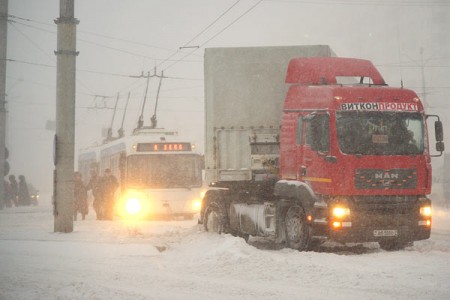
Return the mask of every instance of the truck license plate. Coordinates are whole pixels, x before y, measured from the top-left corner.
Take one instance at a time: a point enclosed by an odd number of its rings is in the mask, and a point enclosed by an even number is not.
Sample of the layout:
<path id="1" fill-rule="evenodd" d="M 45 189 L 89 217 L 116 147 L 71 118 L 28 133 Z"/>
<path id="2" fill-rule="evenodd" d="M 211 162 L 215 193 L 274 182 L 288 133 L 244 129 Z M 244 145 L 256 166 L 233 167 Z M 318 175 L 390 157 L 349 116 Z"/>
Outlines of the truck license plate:
<path id="1" fill-rule="evenodd" d="M 377 237 L 391 237 L 399 235 L 397 230 L 374 230 L 373 233 L 374 236 Z"/>

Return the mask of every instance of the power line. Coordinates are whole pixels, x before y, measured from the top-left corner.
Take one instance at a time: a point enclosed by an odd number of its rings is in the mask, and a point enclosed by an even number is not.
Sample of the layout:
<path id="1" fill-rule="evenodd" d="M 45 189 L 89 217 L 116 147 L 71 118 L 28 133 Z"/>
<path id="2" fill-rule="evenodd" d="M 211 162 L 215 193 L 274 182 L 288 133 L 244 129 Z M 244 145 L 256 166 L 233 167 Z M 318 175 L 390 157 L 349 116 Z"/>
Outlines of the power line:
<path id="1" fill-rule="evenodd" d="M 89 70 L 77 68 L 77 71 L 82 72 L 89 73 L 112 76 L 130 78 L 137 78 L 137 76 L 133 75 L 122 74 L 105 72 Z M 56 65 L 51 65 L 47 64 L 30 62 L 21 60 L 13 59 L 0 59 L 8 62 L 19 63 L 35 66 L 51 68 L 56 68 Z M 168 75 L 167 79 L 182 80 L 187 80 L 200 81 L 204 79 L 199 78 L 175 77 L 169 76 Z"/>
<path id="2" fill-rule="evenodd" d="M 16 27 L 14 23 L 11 23 L 11 26 L 16 30 L 22 35 L 32 44 L 49 58 L 50 61 L 54 61 L 54 58 L 49 56 L 48 52 L 44 50 L 36 43 L 30 38 L 20 30 Z"/>
<path id="3" fill-rule="evenodd" d="M 208 43 L 222 33 L 227 29 L 233 25 L 239 20 L 246 15 L 255 8 L 262 2 L 265 0 L 260 0 L 252 6 L 237 18 L 224 28 L 212 37 L 207 40 L 207 41 L 200 45 L 202 47 Z"/>
<path id="4" fill-rule="evenodd" d="M 77 30 L 77 33 L 79 33 L 101 37 L 107 39 L 119 41 L 132 44 L 153 48 L 166 51 L 173 51 L 173 49 L 170 49 L 144 43 L 110 36 L 92 32 L 89 31 Z M 56 27 L 56 25 L 52 23 L 48 23 L 42 22 L 27 18 L 24 18 L 12 15 L 8 15 L 9 18 L 21 20 L 46 26 L 54 28 Z M 41 28 L 36 27 L 15 21 L 10 20 L 10 21 L 19 23 L 20 24 L 26 26 L 31 27 L 35 29 L 41 30 L 52 33 L 56 33 L 56 31 L 51 31 L 45 30 Z"/>
<path id="5" fill-rule="evenodd" d="M 262 2 L 265 0 L 260 0 L 248 9 L 242 14 L 240 15 L 229 24 L 205 42 L 204 42 L 198 47 L 203 47 L 212 40 L 221 34 L 227 29 L 233 25 L 239 20 L 246 15 L 255 8 Z M 199 49 L 195 49 L 190 53 L 187 54 L 180 59 L 171 64 L 163 70 L 166 70 L 185 59 L 187 57 L 191 55 L 196 51 Z"/>
<path id="6" fill-rule="evenodd" d="M 0 59 L 0 60 L 4 60 L 8 62 L 20 63 L 25 64 L 37 66 L 44 67 L 56 68 L 56 65 L 51 65 L 39 63 L 34 63 L 20 60 L 12 59 Z"/>
<path id="7" fill-rule="evenodd" d="M 189 44 L 206 31 L 218 21 L 234 7 L 242 0 L 238 0 L 227 9 L 221 14 L 212 22 L 207 26 L 199 33 L 196 35 L 190 40 L 183 45 L 180 49 L 183 48 L 187 47 Z M 167 58 L 159 64 L 156 66 L 159 66 L 167 61 L 168 61 L 174 56 L 180 52 L 180 50 L 178 50 L 173 53 Z"/>
<path id="8" fill-rule="evenodd" d="M 133 44 L 166 51 L 174 51 L 171 49 L 165 48 L 134 41 L 123 39 L 95 33 L 86 31 L 77 31 L 77 32 L 104 38 L 107 39 L 119 41 L 124 42 L 129 44 Z M 78 38 L 77 41 L 83 42 L 89 44 L 129 54 L 158 61 L 165 59 L 151 57 L 135 53 L 129 51 L 108 46 L 98 43 Z M 47 30 L 39 27 L 34 26 L 17 21 L 13 20 L 9 20 L 10 23 L 14 23 L 19 24 L 26 27 L 45 32 L 49 33 L 56 34 L 56 31 Z M 18 17 L 9 14 L 10 17 L 18 19 L 48 26 L 55 27 L 56 25 L 40 22 L 29 19 Z M 200 62 L 198 61 L 191 61 L 194 62 Z"/>
<path id="9" fill-rule="evenodd" d="M 388 65 L 390 64 L 384 65 L 377 65 L 379 64 L 375 65 L 378 67 L 382 67 L 403 68 L 423 68 L 421 67 L 423 66 L 413 65 L 406 65 L 396 64 Z M 450 65 L 424 65 L 423 67 L 426 68 L 450 68 Z"/>
<path id="10" fill-rule="evenodd" d="M 14 15 L 8 14 L 8 18 L 17 19 L 25 21 L 27 21 L 35 23 L 44 25 L 49 26 L 55 27 L 56 26 L 55 24 L 51 24 L 37 21 L 31 19 L 20 17 Z"/>
<path id="11" fill-rule="evenodd" d="M 242 0 L 238 0 L 218 17 L 203 30 L 195 36 L 183 46 L 185 47 L 188 45 L 199 36 L 205 32 L 207 30 L 219 20 L 226 14 Z"/>
<path id="12" fill-rule="evenodd" d="M 127 54 L 144 58 L 156 61 L 165 61 L 168 59 L 157 58 L 148 56 L 125 50 L 105 45 L 95 42 L 90 41 L 83 39 L 78 38 L 77 41 L 84 43 L 111 50 Z M 56 34 L 56 31 L 51 31 L 27 24 L 15 21 L 10 21 L 13 26 L 13 23 L 37 30 L 53 34 Z M 192 60 L 190 61 L 185 61 L 188 62 L 202 62 L 199 60 Z M 17 27 L 14 28 L 19 31 Z M 115 39 L 113 38 L 109 37 L 111 38 L 109 39 Z M 144 45 L 146 44 L 142 44 L 140 45 Z M 151 47 L 153 46 L 149 46 L 147 47 Z M 121 39 L 116 39 L 119 40 Z M 138 44 L 140 43 L 135 43 Z"/>
<path id="13" fill-rule="evenodd" d="M 168 59 L 157 58 L 144 55 L 135 53 L 130 51 L 125 50 L 113 47 L 104 45 L 98 43 L 85 40 L 81 39 L 78 39 L 78 41 L 93 45 L 111 50 L 112 50 L 128 54 L 141 57 L 144 58 L 156 61 L 165 61 Z M 201 62 L 203 61 L 196 60 L 193 60 L 189 61 L 184 61 L 187 62 Z"/>
<path id="14" fill-rule="evenodd" d="M 311 1 L 295 0 L 264 0 L 262 1 L 271 2 L 287 3 L 304 4 L 327 5 L 331 4 L 334 5 L 349 5 L 372 6 L 414 6 L 418 7 L 427 6 L 449 6 L 450 4 L 448 1 L 413 1 L 409 0 L 405 1 L 396 1 L 392 0 L 386 1 L 354 0 L 356 1 L 346 0 L 340 0 L 336 1 L 328 0 L 330 1 L 324 0 Z"/>

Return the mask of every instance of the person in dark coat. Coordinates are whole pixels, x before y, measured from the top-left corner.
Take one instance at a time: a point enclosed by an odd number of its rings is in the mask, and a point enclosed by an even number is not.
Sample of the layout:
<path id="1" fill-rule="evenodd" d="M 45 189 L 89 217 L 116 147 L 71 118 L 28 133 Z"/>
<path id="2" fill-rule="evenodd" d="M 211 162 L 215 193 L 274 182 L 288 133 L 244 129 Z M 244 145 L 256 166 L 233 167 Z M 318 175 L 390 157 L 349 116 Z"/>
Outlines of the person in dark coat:
<path id="1" fill-rule="evenodd" d="M 4 201 L 3 205 L 6 207 L 12 207 L 13 203 L 12 198 L 11 186 L 9 182 L 5 180 L 4 181 Z"/>
<path id="2" fill-rule="evenodd" d="M 27 205 L 27 206 L 31 204 L 31 198 L 29 194 L 28 187 L 24 175 L 19 175 L 18 194 L 18 205 Z"/>
<path id="3" fill-rule="evenodd" d="M 102 220 L 104 216 L 103 217 L 102 202 L 102 195 L 101 178 L 97 173 L 95 170 L 91 170 L 90 174 L 91 176 L 89 182 L 86 186 L 87 190 L 91 190 L 93 198 L 93 207 L 95 211 L 97 220 Z"/>
<path id="4" fill-rule="evenodd" d="M 81 173 L 75 171 L 74 176 L 74 206 L 73 217 L 74 221 L 78 219 L 77 218 L 78 213 L 80 213 L 82 217 L 82 220 L 85 220 L 85 217 L 88 213 L 87 191 L 86 187 L 83 182 Z"/>
<path id="5" fill-rule="evenodd" d="M 16 206 L 17 208 L 18 204 L 18 184 L 14 175 L 10 174 L 8 178 L 9 178 L 10 183 L 11 199 L 15 207 Z"/>
<path id="6" fill-rule="evenodd" d="M 104 176 L 102 180 L 102 197 L 103 203 L 102 201 L 104 212 L 104 219 L 109 220 L 113 219 L 115 200 L 114 198 L 115 192 L 118 187 L 118 182 L 116 178 L 112 173 L 110 169 L 105 169 Z"/>

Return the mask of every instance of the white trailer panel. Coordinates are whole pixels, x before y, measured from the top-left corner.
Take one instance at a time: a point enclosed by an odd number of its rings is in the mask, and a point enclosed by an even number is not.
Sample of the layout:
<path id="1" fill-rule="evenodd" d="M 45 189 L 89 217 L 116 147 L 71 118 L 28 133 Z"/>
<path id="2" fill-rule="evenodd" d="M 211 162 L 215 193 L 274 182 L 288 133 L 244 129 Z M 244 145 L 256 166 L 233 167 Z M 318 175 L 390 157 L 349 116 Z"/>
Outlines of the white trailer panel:
<path id="1" fill-rule="evenodd" d="M 277 146 L 284 99 L 287 89 L 285 82 L 286 72 L 290 59 L 297 57 L 328 56 L 335 56 L 333 52 L 329 46 L 318 45 L 314 46 L 253 47 L 237 48 L 209 48 L 205 50 L 204 68 L 205 80 L 205 113 L 206 117 L 205 160 L 206 178 L 207 182 L 224 181 L 238 181 L 254 179 L 253 171 L 267 166 L 266 162 L 272 160 L 279 155 Z"/>

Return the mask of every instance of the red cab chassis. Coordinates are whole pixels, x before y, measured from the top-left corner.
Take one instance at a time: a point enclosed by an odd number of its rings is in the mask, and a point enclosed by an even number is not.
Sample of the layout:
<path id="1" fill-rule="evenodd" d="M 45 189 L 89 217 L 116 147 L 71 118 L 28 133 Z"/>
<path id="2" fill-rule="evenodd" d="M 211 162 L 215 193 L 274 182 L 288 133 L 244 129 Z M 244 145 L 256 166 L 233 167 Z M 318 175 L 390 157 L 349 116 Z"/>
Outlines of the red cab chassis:
<path id="1" fill-rule="evenodd" d="M 281 111 L 272 111 L 281 116 L 281 126 L 272 130 L 268 127 L 241 128 L 240 135 L 248 136 L 250 163 L 250 175 L 244 179 L 231 176 L 231 168 L 220 172 L 221 156 L 227 151 L 221 151 L 222 131 L 215 127 L 216 140 L 206 142 L 215 143 L 218 175 L 210 185 L 220 188 L 208 191 L 204 197 L 200 220 L 208 231 L 226 232 L 246 237 L 250 235 L 272 237 L 277 241 L 295 249 L 303 250 L 310 249 L 327 240 L 342 242 L 378 242 L 382 248 L 389 250 L 403 248 L 415 241 L 429 238 L 431 226 L 431 201 L 427 196 L 431 191 L 431 179 L 432 171 L 430 157 L 441 155 L 444 150 L 442 124 L 437 116 L 427 116 L 420 99 L 412 90 L 388 87 L 377 70 L 369 60 L 331 57 L 298 57 L 289 61 L 285 82 L 289 85 Z M 436 155 L 430 154 L 427 121 L 430 117 L 436 118 L 435 125 Z"/>

